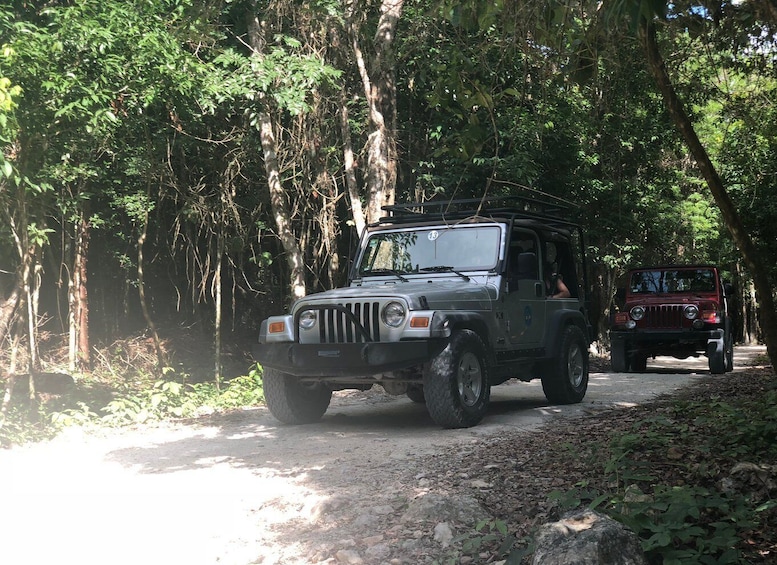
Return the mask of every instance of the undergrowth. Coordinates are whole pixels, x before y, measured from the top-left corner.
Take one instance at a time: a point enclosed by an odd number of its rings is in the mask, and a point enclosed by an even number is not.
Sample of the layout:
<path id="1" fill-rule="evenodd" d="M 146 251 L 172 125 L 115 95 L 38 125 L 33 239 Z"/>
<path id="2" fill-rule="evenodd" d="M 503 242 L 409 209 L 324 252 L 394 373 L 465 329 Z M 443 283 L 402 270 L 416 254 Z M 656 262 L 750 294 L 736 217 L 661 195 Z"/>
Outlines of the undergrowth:
<path id="1" fill-rule="evenodd" d="M 116 427 L 169 419 L 193 417 L 214 412 L 221 412 L 261 404 L 264 400 L 260 367 L 256 364 L 247 374 L 225 381 L 218 387 L 212 382 L 190 383 L 186 375 L 167 369 L 163 374 L 164 378 L 155 381 L 142 375 L 134 381 L 123 381 L 110 387 L 97 381 L 84 381 L 77 384 L 74 390 L 66 395 L 49 398 L 42 401 L 12 404 L 0 423 L 0 447 L 52 438 L 68 426 L 97 427 Z"/>
<path id="2" fill-rule="evenodd" d="M 633 421 L 630 426 L 613 432 L 608 447 L 609 453 L 601 480 L 580 482 L 573 490 L 553 492 L 551 496 L 563 510 L 585 505 L 609 515 L 630 528 L 640 537 L 644 550 L 651 564 L 738 564 L 775 562 L 775 555 L 765 556 L 751 549 L 768 532 L 772 531 L 777 521 L 777 504 L 774 489 L 756 487 L 738 489 L 725 486 L 729 472 L 738 463 L 773 465 L 777 464 L 777 392 L 769 389 L 759 398 L 731 399 L 679 400 Z"/>

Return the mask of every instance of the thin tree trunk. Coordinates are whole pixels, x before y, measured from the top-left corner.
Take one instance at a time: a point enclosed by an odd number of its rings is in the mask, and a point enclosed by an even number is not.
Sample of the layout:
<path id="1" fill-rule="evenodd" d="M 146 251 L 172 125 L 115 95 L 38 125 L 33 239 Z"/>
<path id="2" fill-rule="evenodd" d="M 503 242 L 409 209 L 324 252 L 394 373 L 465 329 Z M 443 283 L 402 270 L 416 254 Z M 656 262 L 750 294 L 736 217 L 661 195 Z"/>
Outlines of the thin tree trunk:
<path id="1" fill-rule="evenodd" d="M 78 283 L 76 288 L 77 312 L 77 333 L 78 337 L 77 344 L 78 352 L 77 356 L 79 368 L 83 370 L 91 370 L 91 361 L 89 331 L 89 325 L 88 321 L 89 315 L 87 284 L 87 270 L 89 235 L 89 224 L 85 213 L 83 213 L 78 228 L 76 263 L 73 271 L 78 273 L 77 279 Z"/>
<path id="2" fill-rule="evenodd" d="M 654 76 L 661 92 L 667 109 L 689 148 L 721 212 L 724 222 L 741 254 L 747 268 L 752 276 L 758 296 L 760 321 L 769 357 L 773 367 L 777 368 L 777 312 L 767 272 L 754 244 L 742 223 L 737 211 L 704 147 L 701 143 L 690 120 L 674 88 L 658 48 L 654 23 L 643 18 L 640 24 L 640 34 L 644 44 L 650 69 Z"/>
<path id="3" fill-rule="evenodd" d="M 79 318 L 78 311 L 79 303 L 77 298 L 78 280 L 80 276 L 80 270 L 73 268 L 68 279 L 68 364 L 70 373 L 75 373 L 77 369 L 77 358 L 78 326 L 77 321 Z M 79 261 L 75 258 L 73 264 L 77 265 Z"/>
<path id="4" fill-rule="evenodd" d="M 214 377 L 217 390 L 220 390 L 220 384 L 222 371 L 221 360 L 222 337 L 221 333 L 222 327 L 222 275 L 224 248 L 224 242 L 223 229 L 220 225 L 218 229 L 217 240 L 217 253 L 216 266 L 213 283 L 214 287 L 215 315 L 214 326 L 215 334 Z"/>
<path id="5" fill-rule="evenodd" d="M 343 141 L 344 165 L 345 181 L 354 223 L 358 235 L 360 238 L 365 228 L 365 217 L 356 175 L 356 169 L 349 122 L 349 116 L 347 104 L 347 96 L 344 91 L 341 95 L 341 107 L 340 118 L 341 134 Z"/>
<path id="6" fill-rule="evenodd" d="M 142 312 L 148 328 L 152 335 L 153 342 L 157 359 L 157 367 L 160 372 L 163 367 L 167 365 L 167 360 L 161 345 L 157 330 L 152 318 L 148 307 L 145 293 L 144 274 L 143 266 L 144 260 L 143 247 L 147 236 L 148 220 L 148 210 L 145 210 L 142 228 L 137 241 L 138 251 L 138 262 L 137 269 L 139 298 Z"/>
<path id="7" fill-rule="evenodd" d="M 22 287 L 21 275 L 18 273 L 16 282 L 10 294 L 0 305 L 0 343 L 2 343 L 8 335 L 16 314 L 20 302 Z"/>

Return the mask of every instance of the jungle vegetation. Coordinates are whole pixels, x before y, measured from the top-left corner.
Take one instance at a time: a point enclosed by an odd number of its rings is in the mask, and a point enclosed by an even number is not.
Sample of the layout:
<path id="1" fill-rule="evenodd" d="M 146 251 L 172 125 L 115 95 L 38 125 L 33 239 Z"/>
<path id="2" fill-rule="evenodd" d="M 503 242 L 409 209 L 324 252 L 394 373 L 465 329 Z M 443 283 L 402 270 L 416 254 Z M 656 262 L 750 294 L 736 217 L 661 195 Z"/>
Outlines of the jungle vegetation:
<path id="1" fill-rule="evenodd" d="M 775 309 L 777 221 L 777 9 L 771 0 L 609 0 L 601 3 L 582 0 L 102 0 L 14 0 L 0 6 L 0 364 L 7 374 L 57 369 L 80 375 L 93 371 L 96 353 L 129 336 L 144 336 L 153 351 L 155 372 L 161 376 L 179 355 L 164 339 L 183 330 L 196 332 L 209 345 L 209 378 L 218 383 L 224 377 L 223 354 L 234 342 L 254 341 L 261 319 L 284 310 L 295 297 L 342 284 L 358 234 L 391 202 L 507 195 L 535 190 L 564 200 L 587 231 L 592 320 L 602 350 L 619 277 L 631 266 L 650 263 L 715 263 L 734 285 L 738 341 L 765 341 L 773 364 L 777 355 L 777 325 Z"/>

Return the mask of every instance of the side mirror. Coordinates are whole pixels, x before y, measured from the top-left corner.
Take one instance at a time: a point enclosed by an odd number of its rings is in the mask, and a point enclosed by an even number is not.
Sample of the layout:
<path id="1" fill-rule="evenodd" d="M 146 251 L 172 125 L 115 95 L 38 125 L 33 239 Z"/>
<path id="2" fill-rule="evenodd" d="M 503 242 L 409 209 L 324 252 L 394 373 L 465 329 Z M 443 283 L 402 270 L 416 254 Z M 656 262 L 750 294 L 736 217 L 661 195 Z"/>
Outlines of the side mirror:
<path id="1" fill-rule="evenodd" d="M 724 293 L 726 296 L 730 296 L 734 293 L 734 288 L 732 284 L 728 282 L 724 281 L 723 283 L 723 287 Z"/>

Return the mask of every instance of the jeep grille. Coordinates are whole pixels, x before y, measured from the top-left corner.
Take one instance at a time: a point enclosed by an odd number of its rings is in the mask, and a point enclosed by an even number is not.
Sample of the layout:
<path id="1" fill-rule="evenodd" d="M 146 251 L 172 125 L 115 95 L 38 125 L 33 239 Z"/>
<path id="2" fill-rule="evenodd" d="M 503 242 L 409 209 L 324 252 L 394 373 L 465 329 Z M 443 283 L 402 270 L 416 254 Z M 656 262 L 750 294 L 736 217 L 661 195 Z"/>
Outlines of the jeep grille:
<path id="1" fill-rule="evenodd" d="M 657 306 L 647 306 L 644 321 L 644 327 L 649 328 L 678 328 L 683 326 L 683 305 L 661 305 Z"/>
<path id="2" fill-rule="evenodd" d="M 350 302 L 338 304 L 339 308 L 322 306 L 313 307 L 318 313 L 318 337 L 319 343 L 358 343 L 370 341 L 376 342 L 381 341 L 381 334 L 380 311 L 381 303 L 377 301 L 366 301 L 364 302 Z M 303 309 L 309 309 L 306 305 Z M 359 330 L 359 324 L 363 330 Z"/>

